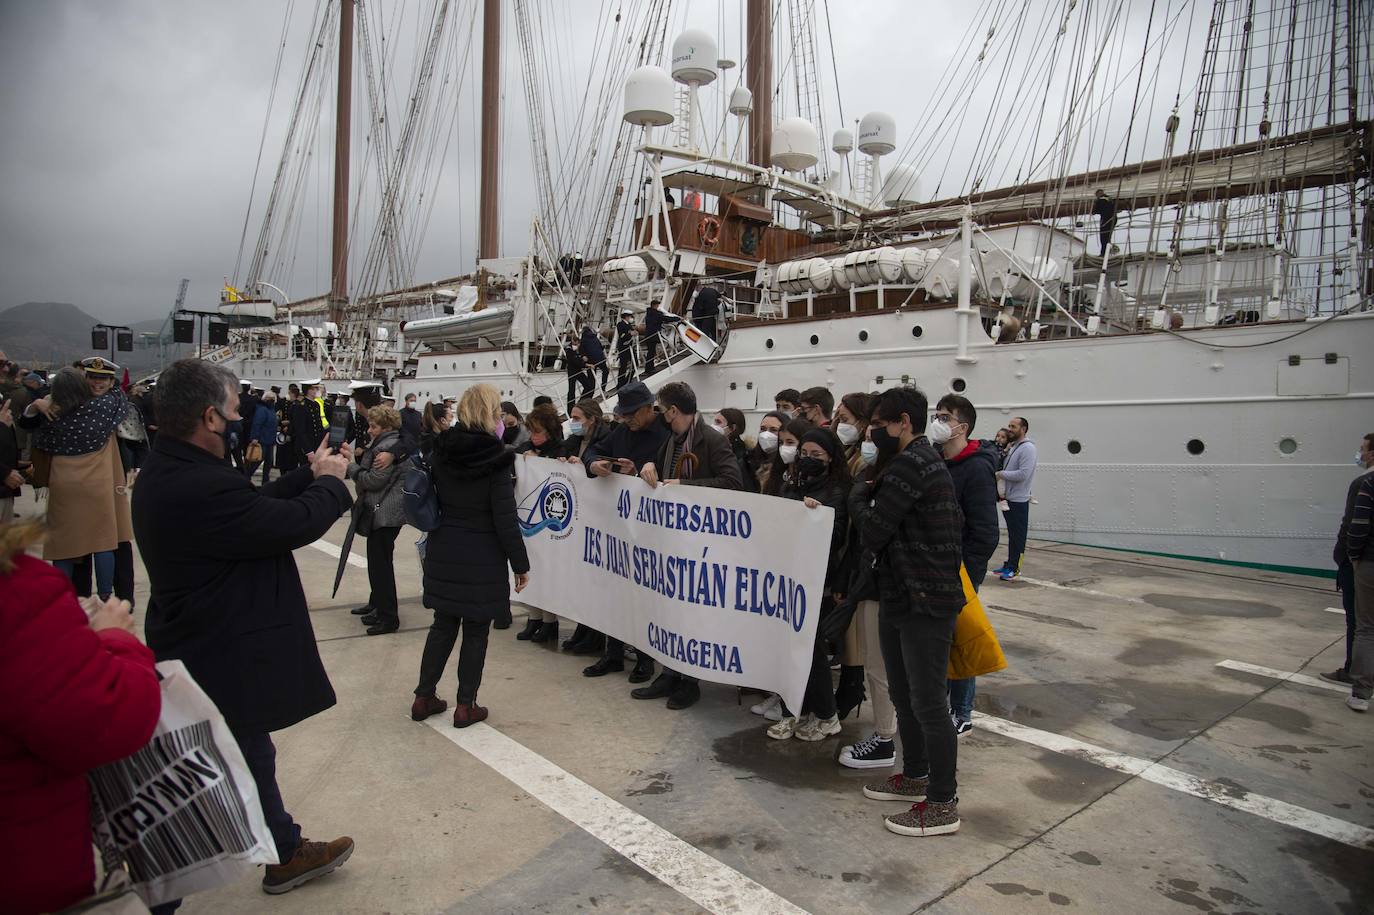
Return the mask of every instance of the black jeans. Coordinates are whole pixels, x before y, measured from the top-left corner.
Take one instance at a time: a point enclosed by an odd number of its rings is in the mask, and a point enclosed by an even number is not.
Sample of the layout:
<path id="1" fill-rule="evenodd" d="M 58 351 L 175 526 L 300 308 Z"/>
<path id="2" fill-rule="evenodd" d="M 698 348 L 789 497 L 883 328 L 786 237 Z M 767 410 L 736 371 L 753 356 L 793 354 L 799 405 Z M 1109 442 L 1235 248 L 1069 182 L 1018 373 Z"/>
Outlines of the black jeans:
<path id="1" fill-rule="evenodd" d="M 1026 548 L 1030 502 L 1008 502 L 1004 513 L 1008 535 L 1009 552 L 1006 567 L 1019 574 L 1022 557 Z"/>
<path id="2" fill-rule="evenodd" d="M 894 704 L 903 751 L 903 775 L 909 777 L 929 776 L 928 800 L 947 803 L 957 795 L 957 738 L 950 715 L 947 692 L 947 673 L 956 617 L 939 618 L 908 612 L 895 624 L 883 608 L 879 610 L 879 639 L 888 680 L 890 698 Z"/>
<path id="3" fill-rule="evenodd" d="M 1356 621 L 1354 567 L 1348 560 L 1343 562 L 1337 567 L 1336 586 L 1341 593 L 1346 622 L 1346 643 L 1345 660 L 1343 670 L 1348 674 L 1351 668 Z"/>
<path id="4" fill-rule="evenodd" d="M 461 618 L 437 609 L 426 640 L 421 662 L 420 681 L 415 690 L 416 696 L 434 696 L 457 639 L 460 626 L 463 631 L 457 671 L 458 679 L 457 703 L 470 704 L 475 702 L 484 667 L 491 621 Z"/>
<path id="5" fill-rule="evenodd" d="M 368 603 L 376 613 L 380 624 L 398 620 L 398 601 L 394 569 L 394 547 L 400 528 L 375 528 L 366 538 L 366 553 L 370 591 Z"/>
<path id="6" fill-rule="evenodd" d="M 617 383 L 617 387 L 623 387 L 634 379 L 634 367 L 632 354 L 630 349 L 623 349 L 618 351 Z"/>
<path id="7" fill-rule="evenodd" d="M 647 337 L 646 344 L 646 352 L 644 372 L 644 377 L 651 375 L 658 370 L 658 356 L 661 342 L 658 334 L 652 334 Z"/>

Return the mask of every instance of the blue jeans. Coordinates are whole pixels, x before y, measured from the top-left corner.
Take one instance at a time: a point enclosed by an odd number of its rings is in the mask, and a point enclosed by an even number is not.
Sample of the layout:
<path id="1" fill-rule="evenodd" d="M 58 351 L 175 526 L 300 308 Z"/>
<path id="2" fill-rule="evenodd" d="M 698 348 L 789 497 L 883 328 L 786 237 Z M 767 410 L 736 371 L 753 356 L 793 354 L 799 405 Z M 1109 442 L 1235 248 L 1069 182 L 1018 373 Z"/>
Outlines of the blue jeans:
<path id="1" fill-rule="evenodd" d="M 96 581 L 96 594 L 103 600 L 110 597 L 114 589 L 115 565 L 115 550 L 99 552 L 92 554 Z M 80 558 L 54 560 L 52 565 L 74 582 L 76 566 Z"/>
<path id="2" fill-rule="evenodd" d="M 1008 502 L 1004 513 L 1008 533 L 1009 553 L 1006 568 L 1019 573 L 1021 561 L 1026 547 L 1029 513 L 1029 502 Z"/>

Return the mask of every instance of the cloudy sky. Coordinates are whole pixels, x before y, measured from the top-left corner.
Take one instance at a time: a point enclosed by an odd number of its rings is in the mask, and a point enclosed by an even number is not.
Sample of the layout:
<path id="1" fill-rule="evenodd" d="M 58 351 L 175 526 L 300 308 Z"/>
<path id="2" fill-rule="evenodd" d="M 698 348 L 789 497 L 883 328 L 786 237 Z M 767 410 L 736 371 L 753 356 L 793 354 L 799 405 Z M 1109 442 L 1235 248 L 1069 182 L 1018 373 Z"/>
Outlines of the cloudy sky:
<path id="1" fill-rule="evenodd" d="M 248 231 L 251 247 L 278 158 L 320 0 L 178 0 L 0 0 L 0 91 L 5 119 L 0 134 L 0 309 L 31 300 L 70 301 L 104 320 L 133 321 L 165 315 L 181 277 L 191 278 L 191 307 L 215 304 L 223 276 L 234 274 L 261 141 L 264 148 Z M 1147 27 L 1155 41 L 1169 29 L 1161 70 L 1152 53 L 1142 101 L 1160 123 L 1178 90 L 1191 91 L 1184 60 L 1198 55 L 1198 3 L 1163 3 L 1151 22 L 1147 5 L 1115 0 L 1082 4 L 1055 54 L 1051 42 L 1066 5 L 898 0 L 798 0 L 817 9 L 819 71 L 829 130 L 874 108 L 894 114 L 905 153 L 921 166 L 925 188 L 956 194 L 974 162 L 989 182 L 1014 180 L 1052 140 L 1060 99 L 1046 90 L 1055 73 L 1090 86 L 1091 113 L 1081 123 L 1102 140 L 1075 142 L 1069 159 L 1092 167 L 1119 161 Z M 476 41 L 469 59 L 440 57 L 447 81 L 435 94 L 458 115 L 436 172 L 426 231 L 415 249 L 417 282 L 470 271 L 476 237 Z M 605 50 L 617 9 L 628 19 L 644 0 L 529 0 L 549 92 L 546 132 L 574 137 L 583 84 Z M 523 251 L 537 200 L 512 2 L 505 2 L 503 228 L 505 254 Z M 272 277 L 298 300 L 327 290 L 332 101 L 324 106 L 303 184 L 289 266 Z M 371 0 L 366 4 L 389 42 L 393 128 L 400 124 L 413 64 L 434 0 Z M 674 3 L 669 35 L 692 25 L 721 36 L 721 56 L 739 60 L 741 0 Z M 476 0 L 454 0 L 447 54 L 467 52 L 466 34 L 481 25 Z M 355 186 L 365 186 L 360 224 L 373 218 L 377 182 L 355 158 Z M 795 105 L 790 54 L 775 64 L 784 110 Z M 263 126 L 284 23 L 285 39 L 280 83 L 265 140 Z M 366 99 L 360 87 L 355 97 L 355 148 L 367 137 Z M 1101 50 L 1105 59 L 1091 77 L 1071 73 L 1074 57 L 1092 61 Z M 595 129 L 571 149 L 549 149 L 557 172 L 564 157 L 583 154 Z M 1141 130 L 1131 144 L 1149 153 L 1154 135 Z M 963 68 L 952 83 L 939 81 L 952 61 Z M 1040 122 L 1032 114 L 1041 98 L 1050 102 Z M 739 76 L 736 68 L 721 83 L 729 89 Z"/>

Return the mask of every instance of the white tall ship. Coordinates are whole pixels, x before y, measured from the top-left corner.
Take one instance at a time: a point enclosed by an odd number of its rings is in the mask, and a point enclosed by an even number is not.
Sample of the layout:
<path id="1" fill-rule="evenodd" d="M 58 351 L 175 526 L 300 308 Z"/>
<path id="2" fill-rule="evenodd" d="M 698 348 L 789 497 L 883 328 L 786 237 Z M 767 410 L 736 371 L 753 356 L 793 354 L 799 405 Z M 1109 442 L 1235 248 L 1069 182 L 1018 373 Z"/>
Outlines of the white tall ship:
<path id="1" fill-rule="evenodd" d="M 615 85 L 578 116 L 585 141 L 576 153 L 553 150 L 530 117 L 539 205 L 525 253 L 503 257 L 498 242 L 500 0 L 483 0 L 481 238 L 475 270 L 433 282 L 413 282 L 403 246 L 431 119 L 446 104 L 435 88 L 452 5 L 438 1 L 398 139 L 373 151 L 380 184 L 377 225 L 364 252 L 349 253 L 347 116 L 355 11 L 360 14 L 362 58 L 370 60 L 367 4 L 322 2 L 296 114 L 309 105 L 311 79 L 323 85 L 329 34 L 337 29 L 339 131 L 331 293 L 308 301 L 231 296 L 221 309 L 236 326 L 230 346 L 211 354 L 262 386 L 320 377 L 335 391 L 365 377 L 435 400 L 487 382 L 524 408 L 540 393 L 564 401 L 559 339 L 587 323 L 605 332 L 625 307 L 641 314 L 653 300 L 684 317 L 704 282 L 719 286 L 726 309 L 717 341 L 685 321 L 671 330 L 668 363 L 645 382 L 687 381 L 707 411 L 734 406 L 756 420 L 782 389 L 826 385 L 836 396 L 914 382 L 931 398 L 961 392 L 980 409 L 976 436 L 990 436 L 1013 415 L 1027 416 L 1039 452 L 1031 535 L 1064 542 L 1300 570 L 1326 571 L 1359 436 L 1374 428 L 1374 337 L 1370 110 L 1358 91 L 1372 14 L 1363 5 L 1214 3 L 1205 36 L 1193 33 L 1190 2 L 1153 4 L 1142 35 L 1126 4 L 1058 3 L 1011 23 L 996 22 L 996 3 L 979 11 L 948 73 L 922 91 L 928 120 L 904 140 L 893 117 L 877 111 L 827 133 L 814 3 L 790 0 L 785 42 L 773 34 L 783 5 L 746 0 L 739 83 L 711 31 L 690 28 L 666 42 L 671 3 L 631 3 L 623 31 L 640 37 L 592 67 L 592 77 Z M 281 225 L 295 174 L 289 151 L 282 158 L 250 268 L 235 288 L 275 291 L 270 254 L 292 230 Z M 960 188 L 922 176 L 950 152 L 912 141 L 960 131 L 981 137 Z M 989 110 L 976 110 L 960 86 L 992 74 L 1004 81 Z M 982 188 L 998 156 L 1028 161 L 1003 187 Z M 514 3 L 521 50 L 540 41 L 527 4 Z M 526 108 L 542 115 L 550 105 L 527 73 Z M 1116 225 L 1104 252 L 1098 232 L 1114 212 Z M 1180 45 L 1194 70 L 1172 73 Z M 1026 73 L 1007 71 L 1030 46 Z M 363 266 L 349 295 L 349 259 Z"/>

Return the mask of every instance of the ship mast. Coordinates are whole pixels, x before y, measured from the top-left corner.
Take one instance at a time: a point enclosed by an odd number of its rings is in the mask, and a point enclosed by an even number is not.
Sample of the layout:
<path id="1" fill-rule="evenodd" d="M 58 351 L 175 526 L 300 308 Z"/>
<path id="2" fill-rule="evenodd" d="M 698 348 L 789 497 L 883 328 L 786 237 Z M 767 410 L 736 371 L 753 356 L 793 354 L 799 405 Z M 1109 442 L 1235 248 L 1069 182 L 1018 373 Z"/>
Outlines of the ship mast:
<path id="1" fill-rule="evenodd" d="M 337 324 L 342 322 L 348 302 L 347 283 L 348 259 L 349 173 L 351 120 L 352 48 L 353 44 L 354 0 L 341 0 L 340 8 L 333 205 L 331 289 L 329 296 L 329 308 L 330 320 Z"/>
<path id="2" fill-rule="evenodd" d="M 500 255 L 499 204 L 500 58 L 500 0 L 484 0 L 483 17 L 482 97 L 480 198 L 479 209 L 479 259 L 494 258 Z"/>
<path id="3" fill-rule="evenodd" d="M 753 108 L 750 121 L 749 162 L 767 169 L 770 165 L 771 149 L 773 80 L 772 69 L 772 45 L 771 0 L 747 0 L 746 54 L 747 62 L 746 83 L 752 96 Z"/>

